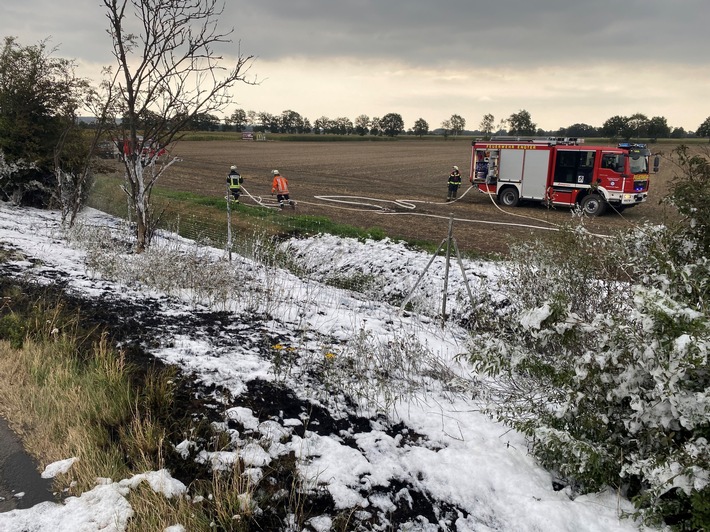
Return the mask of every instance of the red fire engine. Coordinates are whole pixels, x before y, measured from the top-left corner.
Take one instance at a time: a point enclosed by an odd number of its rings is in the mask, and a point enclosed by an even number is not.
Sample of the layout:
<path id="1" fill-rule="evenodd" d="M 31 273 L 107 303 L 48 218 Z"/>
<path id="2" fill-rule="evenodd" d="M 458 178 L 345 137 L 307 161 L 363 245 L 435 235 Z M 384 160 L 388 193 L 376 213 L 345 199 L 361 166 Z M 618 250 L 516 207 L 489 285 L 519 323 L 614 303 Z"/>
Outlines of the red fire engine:
<path id="1" fill-rule="evenodd" d="M 523 200 L 531 200 L 572 207 L 579 205 L 586 214 L 596 216 L 603 214 L 609 205 L 619 210 L 647 201 L 650 177 L 649 170 L 649 160 L 650 152 L 645 144 L 620 143 L 616 147 L 584 145 L 583 139 L 569 138 L 531 138 L 495 137 L 489 141 L 473 141 L 470 175 L 470 181 L 480 192 L 495 195 L 499 203 L 508 207 L 515 207 Z M 654 172 L 658 172 L 658 156 L 654 161 Z"/>

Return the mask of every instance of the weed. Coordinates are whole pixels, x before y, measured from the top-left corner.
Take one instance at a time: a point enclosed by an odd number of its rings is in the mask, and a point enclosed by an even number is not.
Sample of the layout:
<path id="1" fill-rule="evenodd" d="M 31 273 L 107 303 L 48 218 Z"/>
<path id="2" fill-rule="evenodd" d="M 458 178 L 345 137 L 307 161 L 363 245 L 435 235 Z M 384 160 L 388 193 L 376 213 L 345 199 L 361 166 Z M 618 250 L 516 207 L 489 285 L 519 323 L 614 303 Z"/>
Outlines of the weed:
<path id="1" fill-rule="evenodd" d="M 333 275 L 325 279 L 325 283 L 334 287 L 357 292 L 365 294 L 372 293 L 380 287 L 376 277 L 373 275 L 360 272 L 355 272 L 350 275 Z"/>
<path id="2" fill-rule="evenodd" d="M 10 346 L 14 349 L 18 349 L 22 348 L 27 332 L 24 322 L 14 313 L 9 313 L 0 317 L 0 339 L 5 340 L 10 342 Z"/>
<path id="3" fill-rule="evenodd" d="M 386 341 L 379 340 L 362 328 L 355 337 L 345 345 L 324 350 L 319 357 L 311 362 L 312 373 L 319 375 L 324 385 L 322 396 L 318 398 L 326 403 L 336 401 L 343 394 L 367 415 L 381 413 L 387 415 L 392 414 L 401 402 L 414 399 L 426 393 L 433 381 L 453 380 L 453 374 L 446 364 L 432 353 L 430 349 L 410 336 L 396 336 Z"/>

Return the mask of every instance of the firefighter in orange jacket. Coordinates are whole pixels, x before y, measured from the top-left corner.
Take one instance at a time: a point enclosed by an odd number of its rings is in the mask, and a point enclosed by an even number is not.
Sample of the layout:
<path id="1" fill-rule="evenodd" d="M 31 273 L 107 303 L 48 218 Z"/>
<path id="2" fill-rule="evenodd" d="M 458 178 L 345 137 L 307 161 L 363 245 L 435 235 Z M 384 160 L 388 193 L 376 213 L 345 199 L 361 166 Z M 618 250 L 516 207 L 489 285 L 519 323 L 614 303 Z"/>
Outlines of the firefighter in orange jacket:
<path id="1" fill-rule="evenodd" d="M 273 178 L 271 194 L 276 193 L 280 208 L 284 208 L 285 202 L 287 202 L 293 208 L 295 208 L 295 202 L 290 199 L 287 180 L 283 175 L 282 177 L 277 169 L 272 171 Z"/>

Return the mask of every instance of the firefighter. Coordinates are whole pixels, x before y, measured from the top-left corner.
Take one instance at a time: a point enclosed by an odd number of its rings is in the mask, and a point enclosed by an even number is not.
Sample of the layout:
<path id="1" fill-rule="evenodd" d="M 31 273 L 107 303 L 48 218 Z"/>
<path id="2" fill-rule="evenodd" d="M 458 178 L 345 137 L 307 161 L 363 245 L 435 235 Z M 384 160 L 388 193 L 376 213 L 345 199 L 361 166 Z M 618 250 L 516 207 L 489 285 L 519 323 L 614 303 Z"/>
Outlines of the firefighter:
<path id="1" fill-rule="evenodd" d="M 231 201 L 238 204 L 241 193 L 241 185 L 244 180 L 242 176 L 239 173 L 236 166 L 232 165 L 229 173 L 227 177 L 227 181 L 229 189 L 231 196 Z"/>
<path id="2" fill-rule="evenodd" d="M 272 170 L 273 179 L 272 186 L 271 195 L 276 194 L 280 208 L 284 208 L 286 201 L 293 208 L 295 209 L 295 202 L 290 199 L 287 179 L 283 176 L 281 176 L 278 170 Z"/>
<path id="3" fill-rule="evenodd" d="M 452 201 L 456 199 L 458 190 L 461 184 L 461 176 L 459 171 L 458 166 L 453 166 L 450 174 L 448 180 L 448 191 L 447 202 Z"/>

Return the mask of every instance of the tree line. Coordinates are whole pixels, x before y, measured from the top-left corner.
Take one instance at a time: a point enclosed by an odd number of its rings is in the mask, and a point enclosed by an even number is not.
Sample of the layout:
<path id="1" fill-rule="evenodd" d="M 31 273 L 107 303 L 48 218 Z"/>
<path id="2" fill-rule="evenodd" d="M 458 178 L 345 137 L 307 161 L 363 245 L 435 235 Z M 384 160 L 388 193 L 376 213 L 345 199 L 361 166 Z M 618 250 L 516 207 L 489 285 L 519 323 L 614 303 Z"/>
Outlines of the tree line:
<path id="1" fill-rule="evenodd" d="M 381 117 L 371 117 L 365 114 L 358 115 L 353 121 L 347 117 L 332 118 L 322 116 L 312 121 L 293 110 L 285 110 L 280 114 L 247 110 L 239 108 L 223 119 L 213 114 L 199 113 L 186 124 L 192 131 L 248 131 L 293 134 L 309 134 L 393 136 L 404 134 L 422 137 L 431 134 L 455 137 L 462 134 L 489 136 L 495 135 L 577 137 L 602 137 L 622 139 L 643 138 L 675 138 L 710 137 L 710 116 L 694 131 L 687 131 L 682 127 L 671 127 L 663 116 L 650 117 L 641 113 L 625 116 L 616 115 L 608 119 L 600 126 L 578 123 L 552 130 L 546 130 L 537 127 L 528 111 L 523 109 L 497 121 L 492 114 L 485 114 L 475 130 L 466 130 L 466 119 L 456 113 L 444 121 L 434 130 L 424 118 L 417 118 L 409 129 L 399 113 L 389 113 Z"/>

